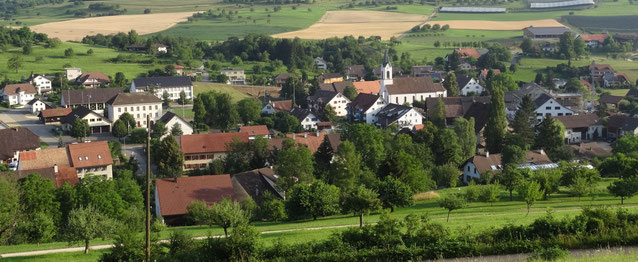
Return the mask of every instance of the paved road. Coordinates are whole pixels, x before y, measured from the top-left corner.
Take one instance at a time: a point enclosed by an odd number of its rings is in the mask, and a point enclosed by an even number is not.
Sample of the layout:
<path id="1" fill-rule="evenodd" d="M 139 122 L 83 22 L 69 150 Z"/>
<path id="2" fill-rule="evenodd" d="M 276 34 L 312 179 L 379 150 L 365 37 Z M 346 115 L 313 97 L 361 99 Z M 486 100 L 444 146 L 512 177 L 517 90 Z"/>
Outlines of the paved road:
<path id="1" fill-rule="evenodd" d="M 40 137 L 41 140 L 50 146 L 53 146 L 57 147 L 59 139 L 52 131 L 51 129 L 60 128 L 60 125 L 43 125 L 39 120 L 37 116 L 32 115 L 28 109 L 13 109 L 0 112 L 0 120 L 4 122 L 8 125 L 14 127 L 18 126 L 27 128 Z M 97 141 L 104 140 L 108 141 L 114 138 L 108 133 L 106 134 L 101 134 L 95 135 L 85 138 L 85 141 Z M 62 138 L 66 144 L 77 142 L 77 139 L 67 135 L 63 135 Z"/>
<path id="2" fill-rule="evenodd" d="M 139 170 L 135 173 L 138 175 L 143 175 L 146 173 L 147 157 L 145 150 L 146 145 L 141 145 L 122 145 L 122 152 L 127 159 L 132 156 L 138 161 Z M 151 171 L 156 175 L 157 169 L 155 165 L 151 165 Z"/>

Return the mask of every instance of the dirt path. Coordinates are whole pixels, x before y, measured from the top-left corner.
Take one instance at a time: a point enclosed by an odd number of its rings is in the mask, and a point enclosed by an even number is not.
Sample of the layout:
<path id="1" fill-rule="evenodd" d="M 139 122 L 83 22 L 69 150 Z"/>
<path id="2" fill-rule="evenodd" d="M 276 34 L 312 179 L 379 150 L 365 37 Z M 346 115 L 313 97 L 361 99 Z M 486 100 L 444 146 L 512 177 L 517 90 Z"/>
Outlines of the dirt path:
<path id="1" fill-rule="evenodd" d="M 93 35 L 100 33 L 105 35 L 114 34 L 121 32 L 128 32 L 135 29 L 139 35 L 142 35 L 166 30 L 180 22 L 186 21 L 194 12 L 178 12 L 176 13 L 165 13 L 132 15 L 126 15 L 108 16 L 78 19 L 48 23 L 32 26 L 31 30 L 41 33 L 45 33 L 51 38 L 56 37 L 64 41 L 81 41 L 84 36 Z"/>

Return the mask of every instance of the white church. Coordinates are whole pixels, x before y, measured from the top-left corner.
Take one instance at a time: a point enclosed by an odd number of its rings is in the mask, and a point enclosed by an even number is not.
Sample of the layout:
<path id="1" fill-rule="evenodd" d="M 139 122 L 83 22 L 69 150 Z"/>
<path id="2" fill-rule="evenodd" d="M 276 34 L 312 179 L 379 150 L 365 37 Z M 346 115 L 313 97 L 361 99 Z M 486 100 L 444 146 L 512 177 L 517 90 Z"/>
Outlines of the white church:
<path id="1" fill-rule="evenodd" d="M 407 104 L 412 105 L 413 102 L 418 101 L 424 101 L 429 97 L 447 97 L 447 90 L 439 83 L 434 83 L 430 77 L 404 77 L 393 79 L 392 72 L 392 66 L 388 55 L 386 51 L 383 63 L 381 67 L 380 91 L 379 95 L 386 101 L 389 103 L 402 105 Z"/>

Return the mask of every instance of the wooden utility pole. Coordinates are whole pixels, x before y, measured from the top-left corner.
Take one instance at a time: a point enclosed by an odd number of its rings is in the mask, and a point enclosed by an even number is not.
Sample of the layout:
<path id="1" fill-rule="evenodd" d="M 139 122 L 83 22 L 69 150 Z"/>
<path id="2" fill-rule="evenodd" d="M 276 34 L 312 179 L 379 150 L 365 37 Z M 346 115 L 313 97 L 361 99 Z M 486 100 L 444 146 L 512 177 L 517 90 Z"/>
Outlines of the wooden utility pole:
<path id="1" fill-rule="evenodd" d="M 150 114 L 148 114 L 147 117 L 147 155 L 146 190 L 146 250 L 145 254 L 146 262 L 151 262 L 151 255 L 150 257 L 151 250 L 151 240 L 150 235 L 151 225 L 150 202 L 151 177 L 150 154 L 150 140 L 151 142 L 150 133 L 151 129 Z"/>

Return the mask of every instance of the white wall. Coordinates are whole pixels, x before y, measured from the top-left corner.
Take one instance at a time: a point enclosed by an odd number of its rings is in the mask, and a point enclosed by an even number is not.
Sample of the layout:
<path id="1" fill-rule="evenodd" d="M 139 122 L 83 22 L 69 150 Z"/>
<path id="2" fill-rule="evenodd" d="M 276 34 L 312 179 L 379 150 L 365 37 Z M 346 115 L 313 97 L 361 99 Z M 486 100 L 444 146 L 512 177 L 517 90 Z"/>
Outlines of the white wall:
<path id="1" fill-rule="evenodd" d="M 306 130 L 315 129 L 317 129 L 317 124 L 319 121 L 317 117 L 314 114 L 310 113 L 301 123 L 302 127 Z"/>
<path id="2" fill-rule="evenodd" d="M 183 90 L 184 91 L 186 95 L 186 99 L 192 100 L 194 96 L 193 90 L 193 86 L 184 86 L 180 87 L 172 87 L 160 88 L 156 88 L 155 96 L 161 99 L 163 99 L 163 95 L 164 91 L 168 92 L 170 99 L 175 101 L 176 100 L 180 99 L 180 94 Z M 141 92 L 145 92 L 144 88 L 147 88 L 145 87 L 141 87 L 138 89 L 132 81 L 131 86 L 129 91 L 132 93 Z"/>
<path id="3" fill-rule="evenodd" d="M 166 127 L 168 131 L 162 138 L 163 138 L 168 135 L 175 124 L 177 124 L 181 126 L 181 128 L 183 135 L 189 135 L 193 134 L 193 128 L 187 123 L 179 118 L 175 117 L 173 117 L 166 125 Z"/>
<path id="4" fill-rule="evenodd" d="M 411 109 L 397 120 L 396 123 L 399 127 L 400 128 L 406 128 L 413 129 L 415 125 L 417 125 L 422 124 L 423 116 L 414 109 Z"/>
<path id="5" fill-rule="evenodd" d="M 476 166 L 471 162 L 467 162 L 463 167 L 463 176 L 462 178 L 465 183 L 470 183 L 471 179 L 480 179 L 480 175 L 476 169 Z"/>
<path id="6" fill-rule="evenodd" d="M 46 109 L 46 104 L 45 104 L 41 101 L 37 100 L 31 107 L 31 110 L 32 114 L 36 115 L 41 111 Z"/>
<path id="7" fill-rule="evenodd" d="M 469 94 L 468 93 L 472 92 L 479 95 L 483 92 L 484 88 L 484 87 L 481 86 L 476 79 L 472 78 L 461 90 L 461 93 L 463 96 L 467 96 Z"/>
<path id="8" fill-rule="evenodd" d="M 557 102 L 553 99 L 549 99 L 549 100 L 545 102 L 542 106 L 538 107 L 535 111 L 536 113 L 537 121 L 540 122 L 548 115 L 553 116 L 572 115 L 573 111 L 563 106 Z"/>
<path id="9" fill-rule="evenodd" d="M 153 103 L 151 104 L 145 104 L 123 105 L 116 105 L 114 106 L 110 104 L 108 106 L 108 119 L 112 122 L 116 121 L 123 113 L 127 112 L 133 116 L 138 123 L 139 121 L 139 127 L 146 127 L 146 115 L 149 114 L 151 115 L 151 121 L 155 122 L 162 117 L 162 107 L 161 103 Z"/>
<path id="10" fill-rule="evenodd" d="M 50 91 L 51 88 L 52 90 L 52 85 L 51 80 L 48 79 L 43 77 L 44 76 L 38 76 L 31 81 L 32 86 L 33 85 L 37 88 L 37 92 L 41 95 L 43 91 Z"/>
<path id="11" fill-rule="evenodd" d="M 388 104 L 384 101 L 382 97 L 379 97 L 373 106 L 371 106 L 364 114 L 365 116 L 365 120 L 367 124 L 376 124 L 377 120 L 377 113 L 387 105 Z"/>
<path id="12" fill-rule="evenodd" d="M 421 93 L 411 94 L 400 94 L 392 95 L 394 94 L 389 94 L 389 99 L 388 103 L 392 103 L 402 105 L 406 102 L 410 104 L 410 105 L 416 101 L 425 101 L 426 98 L 433 97 L 446 97 L 447 95 L 447 90 L 442 92 Z"/>
<path id="13" fill-rule="evenodd" d="M 345 117 L 347 114 L 347 106 L 351 101 L 346 97 L 340 93 L 338 93 L 328 104 L 332 107 L 338 117 Z"/>

